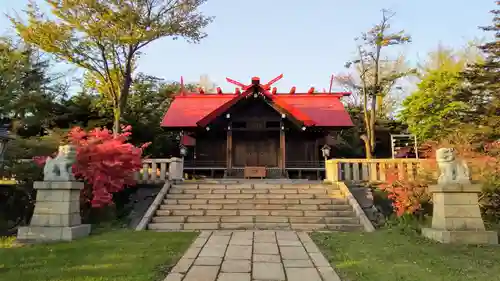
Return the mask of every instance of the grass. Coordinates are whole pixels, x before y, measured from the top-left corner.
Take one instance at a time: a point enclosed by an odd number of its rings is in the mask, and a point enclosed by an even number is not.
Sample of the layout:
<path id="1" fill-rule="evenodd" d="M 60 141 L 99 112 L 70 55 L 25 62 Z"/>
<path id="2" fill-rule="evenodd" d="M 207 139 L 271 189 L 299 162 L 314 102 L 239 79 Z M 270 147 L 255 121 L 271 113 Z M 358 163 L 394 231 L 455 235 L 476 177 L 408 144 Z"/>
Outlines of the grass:
<path id="1" fill-rule="evenodd" d="M 312 237 L 328 259 L 336 268 L 344 281 L 372 281 L 376 280 L 393 281 L 443 281 L 447 280 L 460 281 L 486 280 L 491 281 L 500 280 L 500 246 L 473 246 L 440 244 L 420 237 L 416 234 L 404 234 L 400 231 L 385 229 L 370 233 L 314 233 Z"/>
<path id="2" fill-rule="evenodd" d="M 0 248 L 0 281 L 12 281 L 16 280 L 29 281 L 146 281 L 156 281 L 161 280 L 180 257 L 197 235 L 196 233 L 185 233 L 136 232 L 127 230 L 118 230 L 110 232 L 98 233 L 82 239 L 67 243 L 63 243 L 25 246 L 16 248 Z"/>

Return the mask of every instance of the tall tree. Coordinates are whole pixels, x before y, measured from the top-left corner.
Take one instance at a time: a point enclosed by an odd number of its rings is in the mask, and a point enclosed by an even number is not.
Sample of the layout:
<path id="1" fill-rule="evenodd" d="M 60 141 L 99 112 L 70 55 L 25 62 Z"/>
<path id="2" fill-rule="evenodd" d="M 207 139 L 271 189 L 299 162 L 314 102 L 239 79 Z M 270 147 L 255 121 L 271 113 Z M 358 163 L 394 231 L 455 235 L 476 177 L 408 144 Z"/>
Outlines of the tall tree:
<path id="1" fill-rule="evenodd" d="M 465 81 L 461 75 L 467 64 L 480 60 L 481 58 L 473 46 L 468 46 L 460 50 L 455 50 L 439 46 L 437 50 L 429 53 L 428 57 L 419 72 L 420 81 L 417 85 L 417 90 L 407 97 L 402 104 L 403 108 L 399 113 L 399 118 L 408 125 L 409 130 L 421 141 L 432 140 L 438 140 L 458 130 L 462 130 L 469 129 L 468 123 L 472 121 L 469 114 L 471 107 L 468 101 L 463 99 L 463 90 Z"/>
<path id="2" fill-rule="evenodd" d="M 468 113 L 469 116 L 474 117 L 474 122 L 477 126 L 477 133 L 484 138 L 500 139 L 500 1 L 495 1 L 498 7 L 491 11 L 493 18 L 493 23 L 489 26 L 481 27 L 481 29 L 487 32 L 492 32 L 494 36 L 493 40 L 484 44 L 479 47 L 485 56 L 485 60 L 468 67 L 463 73 L 463 77 L 466 81 L 462 100 L 466 101 L 471 104 L 471 109 Z"/>
<path id="3" fill-rule="evenodd" d="M 355 75 L 340 76 L 338 82 L 347 87 L 358 95 L 363 109 L 364 123 L 366 133 L 361 136 L 365 144 L 365 152 L 367 158 L 371 158 L 374 151 L 376 142 L 375 131 L 375 125 L 377 117 L 377 113 L 384 108 L 384 97 L 388 96 L 397 85 L 396 83 L 399 79 L 408 75 L 414 71 L 411 69 L 400 69 L 401 61 L 397 59 L 393 60 L 383 56 L 383 50 L 390 46 L 405 44 L 411 41 L 410 36 L 403 31 L 395 32 L 391 30 L 390 21 L 395 14 L 387 10 L 382 10 L 382 20 L 367 32 L 362 33 L 361 37 L 356 39 L 358 43 L 357 48 L 357 58 L 345 64 L 347 68 L 354 68 Z"/>
<path id="4" fill-rule="evenodd" d="M 26 42 L 34 45 L 46 52 L 53 54 L 58 58 L 83 68 L 91 73 L 102 85 L 102 94 L 108 98 L 112 104 L 114 117 L 113 130 L 116 135 L 119 131 L 122 114 L 126 107 L 131 85 L 133 81 L 134 64 L 145 46 L 161 38 L 168 37 L 175 39 L 179 37 L 185 38 L 190 42 L 198 42 L 207 35 L 202 30 L 212 21 L 212 17 L 207 17 L 200 12 L 199 7 L 207 0 L 44 0 L 51 8 L 51 17 L 46 17 L 34 3 L 27 6 L 26 14 L 29 20 L 25 23 L 15 18 L 10 18 L 19 34 Z"/>
<path id="5" fill-rule="evenodd" d="M 24 44 L 5 38 L 0 38 L 0 118 L 6 119 L 13 124 L 13 131 L 17 132 L 19 128 L 34 122 L 40 123 L 45 120 L 50 115 L 52 107 L 53 101 L 59 94 L 59 86 L 56 75 L 49 73 L 50 61 L 44 57 L 36 50 Z"/>

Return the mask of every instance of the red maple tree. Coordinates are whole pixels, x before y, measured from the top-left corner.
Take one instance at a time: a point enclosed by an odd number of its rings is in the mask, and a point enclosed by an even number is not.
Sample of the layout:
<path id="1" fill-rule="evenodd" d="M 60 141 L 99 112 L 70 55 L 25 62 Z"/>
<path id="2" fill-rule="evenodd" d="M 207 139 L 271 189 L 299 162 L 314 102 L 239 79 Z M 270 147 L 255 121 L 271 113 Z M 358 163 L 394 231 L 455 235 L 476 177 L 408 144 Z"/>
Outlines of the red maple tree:
<path id="1" fill-rule="evenodd" d="M 139 147 L 127 142 L 131 134 L 131 126 L 122 127 L 122 133 L 115 135 L 109 130 L 105 128 L 95 128 L 87 132 L 79 127 L 72 128 L 68 134 L 69 143 L 76 147 L 76 161 L 73 167 L 73 172 L 76 177 L 82 179 L 91 186 L 92 193 L 82 192 L 84 202 L 89 200 L 93 208 L 97 208 L 112 204 L 112 193 L 122 191 L 125 187 L 135 185 L 134 174 L 142 168 L 142 156 L 143 150 L 151 143 L 146 143 Z M 36 164 L 42 166 L 45 164 L 47 157 L 34 157 L 33 159 Z"/>

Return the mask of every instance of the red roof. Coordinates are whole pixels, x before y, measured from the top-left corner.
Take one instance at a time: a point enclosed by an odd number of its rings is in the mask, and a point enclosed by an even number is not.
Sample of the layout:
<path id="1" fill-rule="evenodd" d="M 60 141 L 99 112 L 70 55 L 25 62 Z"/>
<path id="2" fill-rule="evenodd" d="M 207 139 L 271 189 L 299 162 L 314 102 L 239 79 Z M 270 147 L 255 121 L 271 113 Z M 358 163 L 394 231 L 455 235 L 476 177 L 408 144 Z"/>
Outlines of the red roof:
<path id="1" fill-rule="evenodd" d="M 303 95 L 305 96 L 290 95 L 276 96 L 277 102 L 282 101 L 309 117 L 317 126 L 332 127 L 346 127 L 353 126 L 352 120 L 340 100 L 340 96 L 334 96 L 327 94 L 314 94 L 312 95 Z"/>
<path id="2" fill-rule="evenodd" d="M 161 125 L 163 127 L 197 127 L 197 122 L 227 102 L 233 99 L 235 95 L 207 95 L 195 94 L 197 95 L 175 96 L 173 101 L 163 118 Z"/>
<path id="3" fill-rule="evenodd" d="M 352 120 L 339 99 L 347 93 L 313 94 L 304 94 L 300 93 L 288 94 L 273 94 L 262 88 L 262 85 L 255 85 L 260 93 L 268 97 L 271 101 L 307 126 L 332 127 L 348 127 L 353 126 Z M 253 88 L 249 88 L 241 94 L 215 94 L 185 93 L 175 96 L 161 123 L 161 127 L 180 128 L 205 126 L 215 118 L 222 114 L 244 97 L 254 92 Z"/>

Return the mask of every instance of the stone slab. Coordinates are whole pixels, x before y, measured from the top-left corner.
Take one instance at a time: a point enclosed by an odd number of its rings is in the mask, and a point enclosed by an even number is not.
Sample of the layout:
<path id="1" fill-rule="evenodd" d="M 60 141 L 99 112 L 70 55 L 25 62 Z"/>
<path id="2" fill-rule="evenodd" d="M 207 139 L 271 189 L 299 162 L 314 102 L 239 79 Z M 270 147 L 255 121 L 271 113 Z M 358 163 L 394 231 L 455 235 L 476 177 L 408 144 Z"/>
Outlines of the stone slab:
<path id="1" fill-rule="evenodd" d="M 230 245 L 227 249 L 226 256 L 225 254 L 225 259 L 245 259 L 249 260 L 251 259 L 252 251 L 252 247 L 250 246 L 246 246 Z"/>
<path id="2" fill-rule="evenodd" d="M 258 254 L 254 254 L 253 257 L 253 262 L 266 262 L 279 263 L 281 262 L 281 258 L 280 255 L 272 255 Z"/>
<path id="3" fill-rule="evenodd" d="M 250 273 L 220 273 L 219 277 L 218 277 L 217 281 L 250 281 L 251 279 Z"/>
<path id="4" fill-rule="evenodd" d="M 206 245 L 202 250 L 199 255 L 201 257 L 224 257 L 227 246 L 225 245 Z"/>
<path id="5" fill-rule="evenodd" d="M 34 189 L 39 190 L 81 190 L 85 187 L 83 182 L 69 181 L 35 181 L 33 187 L 34 185 Z"/>
<path id="6" fill-rule="evenodd" d="M 276 243 L 254 243 L 254 247 L 253 250 L 255 254 L 260 254 L 275 255 L 279 254 L 279 252 L 278 247 Z"/>
<path id="7" fill-rule="evenodd" d="M 429 228 L 422 228 L 422 234 L 423 236 L 436 241 L 443 243 L 470 244 L 498 244 L 498 233 L 495 231 L 481 231 L 465 230 L 461 231 L 457 230 L 444 230 Z"/>
<path id="8" fill-rule="evenodd" d="M 193 266 L 186 275 L 183 281 L 216 281 L 217 275 L 219 270 L 219 266 Z"/>
<path id="9" fill-rule="evenodd" d="M 183 274 L 187 272 L 193 263 L 194 261 L 194 259 L 188 258 L 181 258 L 174 267 L 171 271 L 173 273 L 179 273 Z"/>
<path id="10" fill-rule="evenodd" d="M 225 260 L 222 265 L 221 272 L 238 273 L 249 273 L 251 270 L 251 261 L 249 260 Z"/>
<path id="11" fill-rule="evenodd" d="M 221 265 L 222 261 L 222 258 L 218 257 L 199 257 L 195 260 L 194 264 L 197 265 L 207 265 L 216 266 Z"/>
<path id="12" fill-rule="evenodd" d="M 283 259 L 291 259 L 289 260 L 296 259 L 302 260 L 306 259 L 310 259 L 306 251 L 303 247 L 291 247 L 285 246 L 287 247 L 280 247 L 280 249 L 281 255 Z"/>
<path id="13" fill-rule="evenodd" d="M 305 281 L 303 280 L 312 281 L 322 281 L 322 280 L 316 268 L 286 268 L 287 278 L 288 276 L 288 281 Z"/>
<path id="14" fill-rule="evenodd" d="M 266 280 L 283 281 L 287 280 L 285 278 L 285 274 L 281 263 L 254 263 L 253 267 L 252 276 L 253 279 Z"/>
<path id="15" fill-rule="evenodd" d="M 34 213 L 31 220 L 30 225 L 33 226 L 75 226 L 81 224 L 81 217 L 79 212 L 68 214 L 46 214 Z"/>
<path id="16" fill-rule="evenodd" d="M 86 224 L 82 225 L 67 227 L 61 227 L 57 226 L 53 227 L 36 226 L 32 226 L 20 227 L 18 230 L 17 238 L 19 241 L 34 242 L 59 241 L 70 241 L 88 236 L 91 230 L 91 225 Z"/>

